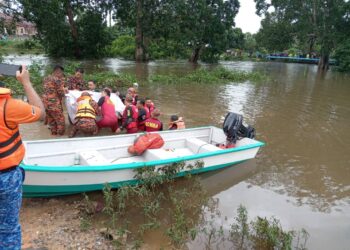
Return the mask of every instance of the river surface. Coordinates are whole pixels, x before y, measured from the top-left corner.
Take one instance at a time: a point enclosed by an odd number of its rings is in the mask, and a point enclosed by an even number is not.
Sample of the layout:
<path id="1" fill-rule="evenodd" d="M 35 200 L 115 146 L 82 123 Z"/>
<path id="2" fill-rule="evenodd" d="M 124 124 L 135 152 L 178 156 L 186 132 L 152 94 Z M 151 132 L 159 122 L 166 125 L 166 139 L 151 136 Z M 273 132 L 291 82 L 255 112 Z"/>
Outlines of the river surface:
<path id="1" fill-rule="evenodd" d="M 245 123 L 255 126 L 257 133 L 257 139 L 266 142 L 266 146 L 261 149 L 256 159 L 227 169 L 202 175 L 202 182 L 212 196 L 219 199 L 219 209 L 222 215 L 228 217 L 227 221 L 221 222 L 226 228 L 233 222 L 237 207 L 241 204 L 247 207 L 250 218 L 258 216 L 274 216 L 279 219 L 284 229 L 299 229 L 304 228 L 311 234 L 307 245 L 308 249 L 350 249 L 350 75 L 330 71 L 325 74 L 318 74 L 317 66 L 311 65 L 264 62 L 221 62 L 222 66 L 232 69 L 251 71 L 265 71 L 270 77 L 269 81 L 257 83 L 246 82 L 217 85 L 180 84 L 176 85 L 140 85 L 139 92 L 141 96 L 152 97 L 157 107 L 161 109 L 163 122 L 167 123 L 169 116 L 175 113 L 185 118 L 187 127 L 210 125 L 221 126 L 223 119 L 227 112 L 231 111 L 243 114 Z M 87 70 L 98 64 L 110 70 L 135 74 L 141 83 L 151 74 L 184 74 L 197 68 L 186 62 L 151 62 L 147 64 L 137 64 L 133 62 L 114 59 L 100 61 L 84 61 Z M 48 131 L 41 123 L 22 127 L 25 139 L 51 138 Z M 16 63 L 32 63 L 33 59 L 50 62 L 47 58 L 39 56 L 32 57 L 24 56 L 15 57 L 7 56 L 6 61 Z M 190 242 L 189 248 L 200 249 L 202 245 Z M 199 67 L 214 67 L 207 65 L 200 65 Z"/>

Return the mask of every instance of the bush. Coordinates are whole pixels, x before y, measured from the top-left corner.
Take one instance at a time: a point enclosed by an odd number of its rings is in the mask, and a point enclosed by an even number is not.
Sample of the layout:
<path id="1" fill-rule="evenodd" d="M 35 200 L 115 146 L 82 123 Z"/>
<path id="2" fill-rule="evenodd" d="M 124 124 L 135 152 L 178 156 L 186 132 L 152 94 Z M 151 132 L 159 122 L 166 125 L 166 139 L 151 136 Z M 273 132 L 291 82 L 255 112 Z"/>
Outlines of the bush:
<path id="1" fill-rule="evenodd" d="M 127 35 L 124 35 L 120 36 L 112 42 L 112 44 L 110 48 L 110 52 L 112 56 L 121 57 L 125 59 L 134 59 L 135 55 L 135 39 L 133 36 Z"/>
<path id="2" fill-rule="evenodd" d="M 15 47 L 19 49 L 25 50 L 42 49 L 42 47 L 40 43 L 36 40 L 32 39 L 27 39 L 23 41 L 19 41 L 19 42 L 15 44 Z"/>
<path id="3" fill-rule="evenodd" d="M 172 40 L 166 40 L 163 38 L 150 41 L 149 45 L 146 49 L 150 59 L 178 59 L 189 58 L 191 51 L 185 46 Z M 135 51 L 135 40 L 134 36 L 128 35 L 122 35 L 115 39 L 112 43 L 108 50 L 111 56 L 121 57 L 125 59 L 134 59 Z"/>
<path id="4" fill-rule="evenodd" d="M 180 59 L 189 58 L 191 52 L 189 48 L 180 43 L 176 42 L 172 40 L 167 40 L 163 38 L 162 38 L 155 40 L 151 41 L 151 42 L 148 48 L 148 52 L 150 56 L 151 59 Z"/>
<path id="5" fill-rule="evenodd" d="M 336 49 L 335 54 L 335 59 L 337 60 L 338 68 L 341 71 L 350 71 L 350 39 L 347 39 Z"/>

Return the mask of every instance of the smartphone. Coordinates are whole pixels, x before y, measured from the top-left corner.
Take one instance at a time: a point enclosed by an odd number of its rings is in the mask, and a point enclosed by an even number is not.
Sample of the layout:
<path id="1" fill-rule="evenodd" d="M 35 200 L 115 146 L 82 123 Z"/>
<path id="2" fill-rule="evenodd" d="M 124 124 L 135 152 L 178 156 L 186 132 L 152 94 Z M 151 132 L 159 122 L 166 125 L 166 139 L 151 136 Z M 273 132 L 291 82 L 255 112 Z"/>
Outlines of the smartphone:
<path id="1" fill-rule="evenodd" d="M 16 65 L 0 63 L 0 75 L 7 76 L 16 76 L 16 71 L 20 70 L 20 71 L 22 70 L 22 66 L 18 65 Z"/>

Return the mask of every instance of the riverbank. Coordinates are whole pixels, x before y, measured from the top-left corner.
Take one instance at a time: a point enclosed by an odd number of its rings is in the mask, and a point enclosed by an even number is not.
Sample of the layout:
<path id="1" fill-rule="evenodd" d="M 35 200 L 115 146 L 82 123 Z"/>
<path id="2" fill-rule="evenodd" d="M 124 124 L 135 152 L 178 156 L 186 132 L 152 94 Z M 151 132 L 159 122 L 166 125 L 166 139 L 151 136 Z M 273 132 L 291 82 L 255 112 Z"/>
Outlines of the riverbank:
<path id="1" fill-rule="evenodd" d="M 200 182 L 199 177 L 189 176 L 176 181 L 172 179 L 155 180 L 155 176 L 145 180 L 145 185 L 137 187 L 125 187 L 115 191 L 110 190 L 107 185 L 103 193 L 97 192 L 81 195 L 44 199 L 24 199 L 21 214 L 21 220 L 23 231 L 23 249 L 192 249 L 191 245 L 197 248 L 223 249 L 240 246 L 257 248 L 259 247 L 270 248 L 274 246 L 282 246 L 286 248 L 305 249 L 309 235 L 305 230 L 298 231 L 284 230 L 277 218 L 258 217 L 254 218 L 248 215 L 247 209 L 240 205 L 235 214 L 235 220 L 226 229 L 218 220 L 225 220 L 218 209 L 220 200 L 210 198 Z"/>
<path id="2" fill-rule="evenodd" d="M 22 248 L 25 249 L 96 249 L 113 249 L 110 242 L 101 235 L 98 228 L 87 231 L 81 230 L 81 223 L 79 205 L 82 197 L 79 195 L 66 198 L 38 199 L 24 199 L 21 211 L 22 239 Z"/>

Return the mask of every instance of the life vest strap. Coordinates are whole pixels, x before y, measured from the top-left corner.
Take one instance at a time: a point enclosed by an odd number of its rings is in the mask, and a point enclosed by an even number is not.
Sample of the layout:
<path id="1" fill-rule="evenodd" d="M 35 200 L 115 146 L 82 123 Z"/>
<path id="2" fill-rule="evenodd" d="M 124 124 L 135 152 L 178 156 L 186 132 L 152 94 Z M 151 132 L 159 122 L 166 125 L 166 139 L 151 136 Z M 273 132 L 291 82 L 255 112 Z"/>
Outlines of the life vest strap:
<path id="1" fill-rule="evenodd" d="M 9 139 L 5 141 L 0 143 L 0 148 L 6 147 L 7 146 L 14 142 L 20 135 L 19 131 L 18 131 L 12 135 Z"/>
<path id="2" fill-rule="evenodd" d="M 13 147 L 8 150 L 1 153 L 0 154 L 0 159 L 3 158 L 7 157 L 14 153 L 22 144 L 22 140 L 19 140 Z"/>

